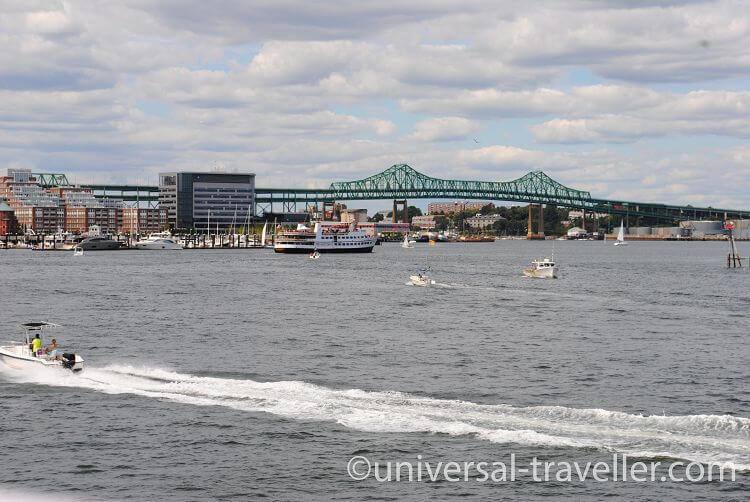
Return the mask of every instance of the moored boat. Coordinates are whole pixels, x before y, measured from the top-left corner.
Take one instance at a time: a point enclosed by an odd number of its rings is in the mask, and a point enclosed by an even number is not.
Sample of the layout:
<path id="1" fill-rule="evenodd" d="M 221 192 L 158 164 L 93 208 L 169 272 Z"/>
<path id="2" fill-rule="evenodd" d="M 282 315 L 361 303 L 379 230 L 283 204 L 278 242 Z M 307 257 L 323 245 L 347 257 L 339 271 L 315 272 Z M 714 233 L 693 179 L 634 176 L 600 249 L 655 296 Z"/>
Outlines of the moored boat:
<path id="1" fill-rule="evenodd" d="M 182 250 L 183 246 L 174 239 L 170 232 L 152 233 L 148 238 L 137 242 L 133 245 L 135 249 L 144 250 Z"/>

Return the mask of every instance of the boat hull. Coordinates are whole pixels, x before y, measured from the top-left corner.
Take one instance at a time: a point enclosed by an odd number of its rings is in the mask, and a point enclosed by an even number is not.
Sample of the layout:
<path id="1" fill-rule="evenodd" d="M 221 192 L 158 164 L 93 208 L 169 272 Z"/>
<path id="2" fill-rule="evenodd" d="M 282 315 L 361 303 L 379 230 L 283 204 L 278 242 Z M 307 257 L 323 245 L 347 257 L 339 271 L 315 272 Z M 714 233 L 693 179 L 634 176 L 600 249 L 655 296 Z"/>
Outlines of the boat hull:
<path id="1" fill-rule="evenodd" d="M 139 243 L 134 244 L 134 249 L 141 250 L 181 250 L 184 248 L 180 245 L 175 243 L 163 243 L 157 242 Z"/>
<path id="2" fill-rule="evenodd" d="M 327 248 L 317 248 L 318 253 L 371 253 L 374 248 L 374 244 L 369 246 L 343 248 L 345 247 Z M 299 254 L 309 254 L 316 251 L 315 247 L 298 247 L 300 246 L 289 247 L 282 245 L 278 245 L 273 248 L 276 253 Z"/>
<path id="3" fill-rule="evenodd" d="M 550 279 L 557 278 L 556 270 L 550 267 L 550 268 L 537 269 L 531 268 L 524 269 L 523 272 L 524 276 L 532 278 L 541 278 Z"/>
<path id="4" fill-rule="evenodd" d="M 22 371 L 42 367 L 56 369 L 63 369 L 75 372 L 83 371 L 84 360 L 79 356 L 75 355 L 75 362 L 67 365 L 62 360 L 50 360 L 19 354 L 6 348 L 0 348 L 0 361 L 4 367 Z"/>

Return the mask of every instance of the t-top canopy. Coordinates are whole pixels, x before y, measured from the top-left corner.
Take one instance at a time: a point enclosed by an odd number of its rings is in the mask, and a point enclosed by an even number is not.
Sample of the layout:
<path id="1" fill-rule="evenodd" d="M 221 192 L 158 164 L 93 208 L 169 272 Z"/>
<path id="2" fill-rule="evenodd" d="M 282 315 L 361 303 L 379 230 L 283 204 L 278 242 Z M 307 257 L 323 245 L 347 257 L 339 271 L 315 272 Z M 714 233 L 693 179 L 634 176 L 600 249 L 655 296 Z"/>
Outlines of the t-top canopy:
<path id="1" fill-rule="evenodd" d="M 21 324 L 21 327 L 25 329 L 41 329 L 47 327 L 59 327 L 59 325 L 53 323 L 45 322 L 29 322 Z"/>

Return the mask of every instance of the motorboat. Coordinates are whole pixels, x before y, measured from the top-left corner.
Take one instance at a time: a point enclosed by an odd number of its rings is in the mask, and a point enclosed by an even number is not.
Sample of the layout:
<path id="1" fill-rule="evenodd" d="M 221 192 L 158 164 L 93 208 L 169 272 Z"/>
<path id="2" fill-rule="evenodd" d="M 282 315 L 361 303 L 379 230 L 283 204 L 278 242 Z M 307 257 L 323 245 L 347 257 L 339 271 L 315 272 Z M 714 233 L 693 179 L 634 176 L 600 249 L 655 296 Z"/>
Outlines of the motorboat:
<path id="1" fill-rule="evenodd" d="M 619 230 L 618 233 L 616 241 L 614 244 L 614 246 L 628 245 L 624 238 L 624 222 L 621 221 L 621 225 Z"/>
<path id="2" fill-rule="evenodd" d="M 422 287 L 428 286 L 435 285 L 436 281 L 432 279 L 424 272 L 419 272 L 415 275 L 411 275 L 410 280 L 411 284 L 417 286 L 424 286 Z"/>
<path id="3" fill-rule="evenodd" d="M 320 257 L 320 253 L 317 251 L 313 251 L 309 256 L 310 259 L 315 260 L 319 259 Z"/>
<path id="4" fill-rule="evenodd" d="M 557 273 L 554 258 L 545 258 L 543 259 L 531 261 L 531 266 L 523 270 L 523 275 L 532 278 L 557 278 Z"/>
<path id="5" fill-rule="evenodd" d="M 412 240 L 410 240 L 408 234 L 404 236 L 404 239 L 402 243 L 402 248 L 408 249 L 413 247 L 416 241 Z"/>
<path id="6" fill-rule="evenodd" d="M 41 339 L 44 330 L 60 327 L 54 323 L 44 322 L 28 322 L 21 325 L 25 333 L 24 340 L 3 342 L 0 346 L 0 359 L 4 366 L 16 370 L 22 370 L 37 367 L 57 368 L 69 370 L 75 372 L 80 372 L 84 366 L 84 359 L 78 354 L 67 352 L 63 352 L 58 349 L 48 354 L 42 349 L 32 352 L 33 340 L 37 336 Z"/>
<path id="7" fill-rule="evenodd" d="M 115 250 L 121 248 L 118 242 L 110 238 L 97 236 L 98 237 L 90 237 L 85 239 L 76 245 L 73 249 L 75 250 L 80 249 L 86 251 Z"/>
<path id="8" fill-rule="evenodd" d="M 76 247 L 74 249 L 74 256 L 84 256 L 84 251 L 82 248 Z"/>
<path id="9" fill-rule="evenodd" d="M 170 232 L 160 232 L 151 234 L 148 238 L 137 242 L 133 245 L 134 249 L 143 250 L 182 250 L 183 246 L 172 236 Z"/>

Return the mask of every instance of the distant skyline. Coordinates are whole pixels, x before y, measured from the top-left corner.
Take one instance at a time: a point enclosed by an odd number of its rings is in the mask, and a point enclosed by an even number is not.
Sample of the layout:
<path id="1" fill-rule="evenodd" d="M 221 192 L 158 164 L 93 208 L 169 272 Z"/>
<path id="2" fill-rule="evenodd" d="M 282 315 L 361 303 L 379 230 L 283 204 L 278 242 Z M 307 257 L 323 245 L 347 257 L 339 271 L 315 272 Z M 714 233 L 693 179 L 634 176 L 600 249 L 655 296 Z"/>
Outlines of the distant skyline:
<path id="1" fill-rule="evenodd" d="M 508 2 L 483 0 L 398 2 L 205 1 L 0 1 L 0 168 L 25 167 L 44 172 L 62 172 L 77 182 L 156 184 L 158 172 L 179 170 L 255 172 L 258 186 L 327 187 L 331 182 L 363 178 L 401 162 L 434 177 L 507 181 L 539 168 L 567 186 L 591 191 L 594 197 L 750 209 L 750 18 L 746 1 L 632 0 Z"/>

